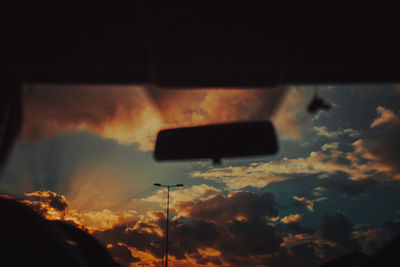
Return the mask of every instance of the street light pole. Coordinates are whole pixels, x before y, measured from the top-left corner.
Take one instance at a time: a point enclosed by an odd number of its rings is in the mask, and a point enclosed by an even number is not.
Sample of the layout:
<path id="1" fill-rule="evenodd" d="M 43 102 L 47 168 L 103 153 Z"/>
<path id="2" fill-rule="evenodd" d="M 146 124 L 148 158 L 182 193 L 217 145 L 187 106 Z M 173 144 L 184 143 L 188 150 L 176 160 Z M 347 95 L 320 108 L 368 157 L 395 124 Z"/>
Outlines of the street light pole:
<path id="1" fill-rule="evenodd" d="M 183 187 L 183 184 L 169 185 L 163 185 L 159 183 L 154 183 L 154 186 L 165 187 L 167 187 L 167 213 L 166 218 L 167 216 L 166 225 L 166 232 L 165 251 L 165 267 L 168 267 L 168 245 L 169 227 L 169 197 L 170 187 Z"/>
<path id="2" fill-rule="evenodd" d="M 165 267 L 168 267 L 168 258 L 169 248 L 168 244 L 169 230 L 169 192 L 170 186 L 167 186 L 167 205 L 166 226 L 166 254 Z"/>

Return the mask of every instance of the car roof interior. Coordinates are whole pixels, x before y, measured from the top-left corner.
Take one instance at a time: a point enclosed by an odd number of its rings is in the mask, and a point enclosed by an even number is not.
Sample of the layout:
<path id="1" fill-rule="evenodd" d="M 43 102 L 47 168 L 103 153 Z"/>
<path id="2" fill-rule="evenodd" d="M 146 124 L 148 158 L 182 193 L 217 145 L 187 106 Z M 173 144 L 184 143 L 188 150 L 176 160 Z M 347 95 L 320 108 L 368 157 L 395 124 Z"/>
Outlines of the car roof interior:
<path id="1" fill-rule="evenodd" d="M 202 1 L 194 4 L 190 1 L 170 1 L 151 0 L 147 1 L 127 1 L 116 3 L 82 5 L 80 8 L 47 4 L 27 3 L 23 7 L 8 3 L 3 20 L 5 27 L 3 38 L 8 40 L 4 54 L 3 67 L 11 63 L 12 68 L 5 68 L 10 79 L 17 79 L 20 83 L 81 84 L 146 84 L 164 88 L 199 88 L 216 87 L 267 88 L 290 84 L 375 83 L 391 83 L 399 81 L 400 40 L 397 36 L 398 6 L 394 3 L 345 3 L 313 1 L 302 3 L 293 0 L 239 2 L 227 1 Z"/>

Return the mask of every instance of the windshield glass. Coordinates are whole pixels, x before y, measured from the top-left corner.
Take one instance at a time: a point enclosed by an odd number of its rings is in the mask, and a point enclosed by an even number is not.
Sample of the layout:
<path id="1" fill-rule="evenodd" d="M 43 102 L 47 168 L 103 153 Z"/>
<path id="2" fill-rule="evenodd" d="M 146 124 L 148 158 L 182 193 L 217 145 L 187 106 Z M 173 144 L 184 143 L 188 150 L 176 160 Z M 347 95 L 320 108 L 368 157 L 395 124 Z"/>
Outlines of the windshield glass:
<path id="1" fill-rule="evenodd" d="M 3 195 L 12 196 L 51 220 L 63 220 L 88 232 L 104 244 L 116 260 L 124 266 L 160 266 L 165 260 L 165 247 L 167 195 L 169 189 L 169 264 L 175 266 L 318 266 L 334 258 L 356 251 L 361 255 L 370 255 L 400 233 L 400 153 L 400 87 L 392 85 L 293 87 L 284 89 L 252 90 L 189 90 L 157 91 L 138 86 L 71 86 L 27 85 L 25 89 L 24 112 L 24 123 L 19 137 L 0 177 L 0 190 Z M 268 119 L 274 123 L 279 141 L 279 152 L 272 156 L 223 160 L 219 166 L 209 161 L 171 162 L 165 163 L 156 162 L 152 156 L 156 133 L 163 128 Z M 309 113 L 307 107 L 316 93 L 331 108 Z"/>

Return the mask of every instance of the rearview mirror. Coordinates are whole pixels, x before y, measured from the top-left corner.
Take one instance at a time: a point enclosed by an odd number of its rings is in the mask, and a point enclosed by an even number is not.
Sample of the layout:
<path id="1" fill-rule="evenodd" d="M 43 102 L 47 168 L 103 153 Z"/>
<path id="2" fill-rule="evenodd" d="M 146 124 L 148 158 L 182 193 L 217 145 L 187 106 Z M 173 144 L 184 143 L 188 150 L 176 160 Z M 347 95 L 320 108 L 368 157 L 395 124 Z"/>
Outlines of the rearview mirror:
<path id="1" fill-rule="evenodd" d="M 247 122 L 223 124 L 219 124 L 203 126 L 179 128 L 163 130 L 158 133 L 155 151 L 155 159 L 160 161 L 167 160 L 183 160 L 206 159 L 211 159 L 215 162 L 219 162 L 223 158 L 263 155 L 268 155 L 276 153 L 278 148 L 274 128 L 271 122 L 267 121 L 259 121 L 257 122 Z"/>

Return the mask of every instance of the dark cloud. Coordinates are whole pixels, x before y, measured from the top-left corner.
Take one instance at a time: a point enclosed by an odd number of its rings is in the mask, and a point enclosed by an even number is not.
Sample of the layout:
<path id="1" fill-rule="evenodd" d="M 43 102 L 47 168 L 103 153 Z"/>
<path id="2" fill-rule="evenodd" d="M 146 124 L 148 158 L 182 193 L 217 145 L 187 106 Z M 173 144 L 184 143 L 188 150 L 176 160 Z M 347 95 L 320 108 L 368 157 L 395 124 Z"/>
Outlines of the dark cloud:
<path id="1" fill-rule="evenodd" d="M 184 209 L 189 208 L 190 210 L 189 217 L 196 220 L 203 220 L 213 222 L 223 221 L 224 222 L 234 219 L 240 216 L 244 217 L 246 220 L 253 221 L 263 219 L 267 216 L 270 217 L 274 217 L 278 215 L 277 205 L 274 198 L 273 194 L 267 193 L 260 195 L 249 192 L 243 192 L 233 193 L 233 196 L 228 197 L 221 194 L 207 200 L 198 201 L 194 206 L 192 202 L 184 202 L 177 204 L 178 209 Z"/>
<path id="2" fill-rule="evenodd" d="M 302 226 L 299 223 L 295 222 L 291 222 L 293 223 L 286 224 L 286 228 L 291 232 L 298 234 L 311 234 L 315 232 L 315 230 L 307 228 L 306 228 Z"/>
<path id="3" fill-rule="evenodd" d="M 156 257 L 161 258 L 162 256 L 162 251 L 158 242 L 162 242 L 163 238 L 157 234 L 157 230 L 165 228 L 166 219 L 163 213 L 155 213 L 156 219 L 150 223 L 137 222 L 133 222 L 129 224 L 120 225 L 104 231 L 95 231 L 93 234 L 95 237 L 105 244 L 110 244 L 115 245 L 121 243 L 128 247 L 132 247 L 144 252 L 148 251 Z"/>
<path id="4" fill-rule="evenodd" d="M 385 244 L 392 239 L 393 235 L 393 233 L 387 233 L 384 228 L 374 227 L 372 227 L 365 230 L 357 230 L 353 232 L 353 235 L 355 239 L 357 239 L 362 247 L 362 251 L 370 255 L 374 254 L 375 253 Z"/>
<path id="5" fill-rule="evenodd" d="M 200 242 L 193 240 L 182 244 L 186 246 L 186 250 L 190 251 L 197 246 L 197 248 L 201 247 L 205 248 L 210 247 L 221 253 L 221 258 L 226 262 L 228 262 L 234 266 L 241 266 L 249 264 L 249 256 L 256 256 L 268 255 L 278 251 L 283 240 L 280 236 L 276 228 L 265 224 L 265 221 L 258 220 L 254 221 L 241 221 L 233 220 L 232 222 L 221 224 L 214 224 L 214 227 L 217 232 L 216 240 L 208 239 L 212 242 Z M 209 233 L 205 232 L 199 233 L 209 237 Z M 171 250 L 172 254 L 177 250 Z"/>
<path id="6" fill-rule="evenodd" d="M 256 221 L 247 222 L 243 221 L 235 221 L 228 225 L 229 234 L 232 234 L 234 238 L 228 238 L 223 246 L 223 250 L 225 254 L 229 250 L 231 253 L 231 255 L 237 255 L 241 256 L 246 257 L 246 255 L 253 255 L 270 254 L 278 250 L 283 240 L 277 233 L 275 228 L 271 226 L 267 225 L 261 219 Z"/>
<path id="7" fill-rule="evenodd" d="M 318 255 L 318 249 L 315 243 L 311 242 L 301 244 L 290 247 L 290 251 L 288 248 L 283 248 L 277 253 L 269 257 L 264 259 L 260 264 L 271 267 L 279 267 L 283 266 L 288 267 L 315 267 L 321 265 L 321 259 Z"/>
<path id="8" fill-rule="evenodd" d="M 249 255 L 256 256 L 269 255 L 280 250 L 280 244 L 284 241 L 276 228 L 267 224 L 267 218 L 277 216 L 276 203 L 272 194 L 266 193 L 262 195 L 246 192 L 239 192 L 228 196 L 218 195 L 212 198 L 195 202 L 186 201 L 176 204 L 178 210 L 183 210 L 189 212 L 191 218 L 177 218 L 170 223 L 170 254 L 179 259 L 190 257 L 200 264 L 211 262 L 215 264 L 220 264 L 222 260 L 236 266 L 242 266 L 249 262 Z M 156 257 L 161 259 L 161 250 L 158 245 L 154 245 L 154 241 L 162 241 L 162 236 L 157 235 L 155 229 L 165 231 L 165 217 L 163 213 L 157 213 L 157 219 L 150 222 L 138 222 L 131 225 L 121 225 L 109 230 L 93 233 L 100 241 L 112 244 L 121 243 L 129 247 L 133 247 L 142 251 L 148 251 Z M 210 249 L 218 252 L 220 256 L 203 254 L 198 251 Z"/>
<path id="9" fill-rule="evenodd" d="M 272 194 L 268 193 L 260 195 L 248 192 L 234 193 L 230 196 L 218 195 L 209 199 L 196 202 L 181 202 L 176 205 L 178 210 L 181 209 L 187 211 L 192 221 L 184 224 L 177 224 L 170 233 L 181 241 L 181 249 L 189 250 L 191 254 L 198 248 L 205 248 L 210 247 L 221 253 L 221 257 L 224 261 L 229 263 L 234 266 L 241 266 L 249 264 L 249 255 L 258 256 L 271 254 L 278 251 L 283 240 L 276 228 L 267 224 L 267 218 L 274 217 L 278 215 L 277 205 Z M 184 255 L 184 251 L 178 249 L 174 249 L 170 251 L 177 257 Z"/>
<path id="10" fill-rule="evenodd" d="M 390 231 L 394 234 L 396 235 L 400 235 L 400 221 L 388 221 L 382 224 L 383 229 Z"/>
<path id="11" fill-rule="evenodd" d="M 219 229 L 218 225 L 209 222 L 203 221 L 195 220 L 185 223 L 181 220 L 174 220 L 171 225 L 171 234 L 172 242 L 177 241 L 176 243 L 171 246 L 171 253 L 179 259 L 184 259 L 187 252 L 191 253 L 191 254 L 195 253 L 197 248 L 205 248 L 212 245 L 218 240 L 219 234 Z"/>
<path id="12" fill-rule="evenodd" d="M 350 221 L 345 213 L 337 211 L 335 215 L 331 216 L 327 215 L 322 216 L 320 228 L 321 234 L 326 240 L 335 242 L 336 246 L 335 247 L 325 245 L 324 250 L 328 258 L 331 258 L 351 252 L 355 250 L 360 249 L 360 245 L 358 241 L 352 237 L 354 223 L 350 222 Z"/>
<path id="13" fill-rule="evenodd" d="M 356 196 L 365 193 L 369 189 L 373 187 L 378 184 L 378 183 L 375 177 L 371 177 L 358 180 L 351 180 L 349 176 L 346 172 L 341 171 L 337 171 L 332 175 L 327 178 L 321 180 L 320 183 L 321 186 L 337 191 L 344 194 L 348 196 Z"/>
<path id="14" fill-rule="evenodd" d="M 346 214 L 339 212 L 338 210 L 334 216 L 325 215 L 321 218 L 322 222 L 320 228 L 322 235 L 328 240 L 333 241 L 340 244 L 348 242 L 351 238 L 351 234 L 353 229 L 354 224 L 350 222 Z"/>
<path id="15" fill-rule="evenodd" d="M 129 266 L 130 263 L 140 262 L 140 258 L 136 257 L 133 257 L 130 251 L 127 247 L 116 244 L 117 245 L 113 245 L 110 247 L 108 249 L 109 252 L 114 259 L 115 260 L 124 266 Z"/>

